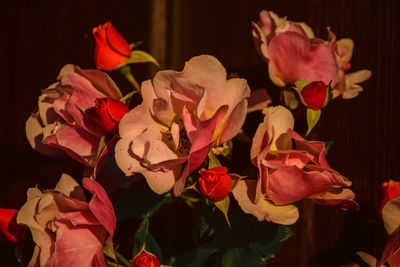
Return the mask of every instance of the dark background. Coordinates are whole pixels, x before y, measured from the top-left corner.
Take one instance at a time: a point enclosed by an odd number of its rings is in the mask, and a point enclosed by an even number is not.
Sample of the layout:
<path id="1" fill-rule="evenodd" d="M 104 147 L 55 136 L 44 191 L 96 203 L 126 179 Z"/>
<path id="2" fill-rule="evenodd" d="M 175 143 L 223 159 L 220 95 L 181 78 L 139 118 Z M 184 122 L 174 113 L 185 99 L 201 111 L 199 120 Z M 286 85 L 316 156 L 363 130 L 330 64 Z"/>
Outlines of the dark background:
<path id="1" fill-rule="evenodd" d="M 330 26 L 338 38 L 351 37 L 355 43 L 351 71 L 370 69 L 373 74 L 370 80 L 362 84 L 364 90 L 357 98 L 350 100 L 335 100 L 323 110 L 322 117 L 313 134 L 318 139 L 335 141 L 327 157 L 332 167 L 354 182 L 352 187 L 361 206 L 360 212 L 345 212 L 332 208 L 316 206 L 306 200 L 300 204 L 300 219 L 293 229 L 296 235 L 283 244 L 281 251 L 271 262 L 271 266 L 338 266 L 359 260 L 354 251 L 363 250 L 379 256 L 382 242 L 376 214 L 381 195 L 380 185 L 384 180 L 400 178 L 400 85 L 399 52 L 400 2 L 396 0 L 376 1 L 369 0 L 251 1 L 210 1 L 159 0 L 147 1 L 21 1 L 6 2 L 1 9 L 0 76 L 1 87 L 0 122 L 1 158 L 0 207 L 19 208 L 25 201 L 27 188 L 38 185 L 42 189 L 53 187 L 63 171 L 77 178 L 81 175 L 82 167 L 71 160 L 50 159 L 33 151 L 25 138 L 25 122 L 36 105 L 40 90 L 54 82 L 60 69 L 67 63 L 73 63 L 84 68 L 94 68 L 91 28 L 109 20 L 129 42 L 143 41 L 142 49 L 150 52 L 161 62 L 161 67 L 180 70 L 187 59 L 200 54 L 211 54 L 217 57 L 228 70 L 237 72 L 247 79 L 251 88 L 266 87 L 275 99 L 279 90 L 269 80 L 266 66 L 257 53 L 253 45 L 250 22 L 258 20 L 258 12 L 264 9 L 271 10 L 294 21 L 304 21 L 313 29 L 316 36 L 327 39 L 326 26 Z M 133 65 L 133 71 L 140 81 L 151 78 L 155 70 L 151 66 Z M 14 266 L 12 251 L 1 246 L 1 266 Z M 117 73 L 110 73 L 125 94 L 130 91 L 130 85 L 119 77 Z"/>

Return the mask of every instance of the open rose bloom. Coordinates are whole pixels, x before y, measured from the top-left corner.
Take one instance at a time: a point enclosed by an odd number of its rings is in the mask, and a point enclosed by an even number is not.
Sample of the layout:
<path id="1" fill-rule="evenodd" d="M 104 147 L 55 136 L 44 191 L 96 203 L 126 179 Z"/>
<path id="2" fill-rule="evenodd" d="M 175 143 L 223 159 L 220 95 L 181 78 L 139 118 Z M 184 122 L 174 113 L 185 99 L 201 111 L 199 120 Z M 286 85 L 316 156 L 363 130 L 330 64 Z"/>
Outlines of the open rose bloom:
<path id="1" fill-rule="evenodd" d="M 182 72 L 167 70 L 158 72 L 153 80 L 149 80 L 142 83 L 142 92 L 143 102 L 124 116 L 119 125 L 119 131 L 121 139 L 117 144 L 115 150 L 117 164 L 127 176 L 137 173 L 142 173 L 151 189 L 158 194 L 162 194 L 174 188 L 174 194 L 179 195 L 183 190 L 187 176 L 202 164 L 212 146 L 222 144 L 235 136 L 241 127 L 245 119 L 247 108 L 247 98 L 251 92 L 245 79 L 235 78 L 227 80 L 226 70 L 216 58 L 206 55 L 202 55 L 191 59 L 187 62 Z"/>
<path id="2" fill-rule="evenodd" d="M 346 75 L 344 71 L 349 69 L 354 45 L 352 39 L 342 39 L 338 41 L 332 31 L 328 27 L 328 40 L 326 41 L 315 37 L 311 28 L 304 23 L 297 23 L 279 17 L 273 12 L 264 10 L 260 12 L 260 21 L 257 23 L 252 23 L 253 29 L 253 35 L 256 48 L 260 54 L 268 64 L 270 78 L 277 86 L 284 86 L 287 84 L 294 84 L 298 81 L 302 80 L 306 80 L 310 82 L 316 81 L 320 81 L 326 84 L 331 83 L 334 90 L 334 97 L 341 96 L 344 98 L 354 98 L 363 88 L 357 84 L 366 80 L 371 76 L 371 72 L 367 70 L 360 71 Z"/>
<path id="3" fill-rule="evenodd" d="M 101 136 L 105 134 L 99 126 L 95 123 L 85 114 L 83 110 L 93 107 L 97 98 L 103 98 L 108 97 L 116 99 L 121 99 L 121 92 L 108 75 L 100 71 L 94 70 L 83 70 L 76 66 L 72 65 L 66 65 L 60 72 L 57 82 L 43 90 L 38 102 L 38 107 L 34 113 L 30 116 L 26 123 L 26 132 L 27 138 L 32 147 L 43 154 L 54 156 L 66 153 L 75 159 L 88 166 L 94 166 Z"/>
<path id="4" fill-rule="evenodd" d="M 96 181 L 86 178 L 83 179 L 83 184 L 85 188 L 93 194 L 91 201 L 87 203 L 83 190 L 74 179 L 64 173 L 54 190 L 46 190 L 42 192 L 37 188 L 30 188 L 27 193 L 28 197 L 27 201 L 20 210 L 17 216 L 17 223 L 24 225 L 30 228 L 33 240 L 36 244 L 29 266 L 78 266 L 82 267 L 101 266 L 105 266 L 105 261 L 103 251 L 103 245 L 112 245 L 112 239 L 116 224 L 116 220 L 113 207 L 107 195 L 104 190 Z"/>
<path id="5" fill-rule="evenodd" d="M 252 214 L 257 217 L 260 221 L 265 219 L 281 224 L 293 224 L 298 218 L 298 210 L 292 203 L 308 198 L 319 204 L 330 206 L 337 205 L 344 209 L 358 209 L 358 204 L 353 200 L 354 194 L 350 189 L 344 188 L 350 186 L 351 182 L 330 167 L 325 158 L 325 146 L 323 142 L 305 140 L 293 130 L 294 120 L 289 110 L 281 106 L 264 108 L 264 120 L 259 126 L 254 137 L 251 152 L 251 159 L 254 165 L 258 167 L 259 173 L 257 180 L 240 180 L 233 190 L 233 194 L 244 212 Z"/>

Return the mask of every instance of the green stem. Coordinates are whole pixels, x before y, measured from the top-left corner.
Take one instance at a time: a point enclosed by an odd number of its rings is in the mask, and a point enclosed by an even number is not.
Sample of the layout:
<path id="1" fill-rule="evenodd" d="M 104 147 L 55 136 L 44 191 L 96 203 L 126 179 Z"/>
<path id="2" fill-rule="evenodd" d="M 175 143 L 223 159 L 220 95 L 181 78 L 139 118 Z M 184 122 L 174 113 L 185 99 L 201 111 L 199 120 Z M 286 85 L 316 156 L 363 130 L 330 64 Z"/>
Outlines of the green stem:
<path id="1" fill-rule="evenodd" d="M 116 267 L 123 267 L 123 266 L 116 263 L 115 263 L 108 261 L 106 263 L 107 266 Z"/>
<path id="2" fill-rule="evenodd" d="M 128 267 L 132 266 L 131 265 L 128 260 L 125 259 L 124 256 L 122 256 L 119 252 L 115 251 L 116 256 L 117 258 L 124 266 Z"/>
<path id="3" fill-rule="evenodd" d="M 120 69 L 120 74 L 124 76 L 133 86 L 139 93 L 141 90 L 140 86 L 136 80 L 131 73 L 131 70 L 129 65 L 126 65 Z"/>

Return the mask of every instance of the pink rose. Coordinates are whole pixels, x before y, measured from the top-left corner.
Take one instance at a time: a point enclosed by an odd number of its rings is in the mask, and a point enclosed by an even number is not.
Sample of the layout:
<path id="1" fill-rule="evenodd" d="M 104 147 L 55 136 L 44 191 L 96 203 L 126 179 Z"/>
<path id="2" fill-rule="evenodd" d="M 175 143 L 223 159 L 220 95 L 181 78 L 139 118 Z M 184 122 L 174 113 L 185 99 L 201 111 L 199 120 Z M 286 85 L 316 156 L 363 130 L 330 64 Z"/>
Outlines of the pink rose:
<path id="1" fill-rule="evenodd" d="M 256 48 L 260 54 L 268 64 L 270 78 L 277 86 L 284 86 L 288 83 L 293 84 L 300 80 L 306 80 L 310 82 L 321 81 L 326 84 L 330 83 L 334 89 L 333 98 L 341 95 L 345 98 L 353 98 L 363 89 L 357 84 L 366 80 L 370 77 L 371 72 L 367 70 L 363 70 L 350 75 L 350 77 L 345 77 L 344 71 L 350 69 L 350 61 L 354 44 L 351 39 L 342 39 L 336 42 L 336 36 L 328 29 L 328 41 L 315 38 L 312 29 L 304 23 L 297 23 L 279 17 L 273 12 L 264 10 L 260 12 L 260 21 L 257 23 L 252 23 L 253 29 L 253 35 Z"/>
<path id="2" fill-rule="evenodd" d="M 358 205 L 353 199 L 355 194 L 349 189 L 342 189 L 351 185 L 350 181 L 332 169 L 328 164 L 324 155 L 325 147 L 323 142 L 305 140 L 293 130 L 294 120 L 289 110 L 281 106 L 264 108 L 264 121 L 259 126 L 254 137 L 251 152 L 251 158 L 254 165 L 258 167 L 259 173 L 257 180 L 240 181 L 233 190 L 234 195 L 245 212 L 253 214 L 260 220 L 265 219 L 284 224 L 293 224 L 297 219 L 292 203 L 308 198 L 319 204 L 329 206 L 338 205 L 344 209 L 358 209 Z M 293 149 L 292 141 L 296 145 Z"/>
<path id="3" fill-rule="evenodd" d="M 36 244 L 29 266 L 58 266 L 62 263 L 63 266 L 79 266 L 83 267 L 100 266 L 105 266 L 105 261 L 103 251 L 104 244 L 112 246 L 112 239 L 116 224 L 116 220 L 112 204 L 103 188 L 94 180 L 87 178 L 83 178 L 83 184 L 85 188 L 93 194 L 91 201 L 87 203 L 83 190 L 73 178 L 63 173 L 54 190 L 46 190 L 42 192 L 37 188 L 30 188 L 27 193 L 28 199 L 18 213 L 17 218 L 17 223 L 24 225 L 30 228 L 33 240 Z"/>
<path id="4" fill-rule="evenodd" d="M 30 116 L 26 123 L 26 134 L 29 142 L 33 148 L 44 154 L 54 156 L 66 153 L 75 159 L 88 166 L 95 166 L 96 158 L 100 139 L 104 134 L 101 127 L 89 119 L 82 110 L 93 107 L 97 98 L 101 98 L 110 97 L 116 99 L 121 98 L 121 92 L 108 75 L 100 71 L 94 70 L 82 70 L 78 67 L 73 65 L 66 65 L 60 72 L 58 79 L 59 81 L 43 90 L 38 102 L 38 107 L 34 113 Z"/>
<path id="5" fill-rule="evenodd" d="M 227 79 L 226 70 L 216 58 L 206 55 L 202 55 L 191 59 L 187 62 L 182 72 L 167 70 L 158 72 L 152 81 L 148 80 L 142 83 L 142 92 L 143 102 L 124 116 L 119 125 L 119 131 L 121 139 L 117 144 L 115 150 L 117 164 L 128 177 L 134 173 L 142 173 L 151 189 L 158 194 L 162 194 L 174 188 L 174 194 L 179 195 L 183 190 L 187 176 L 202 164 L 208 153 L 213 146 L 225 143 L 236 135 L 244 122 L 247 109 L 247 98 L 250 93 L 246 80 L 237 78 Z"/>

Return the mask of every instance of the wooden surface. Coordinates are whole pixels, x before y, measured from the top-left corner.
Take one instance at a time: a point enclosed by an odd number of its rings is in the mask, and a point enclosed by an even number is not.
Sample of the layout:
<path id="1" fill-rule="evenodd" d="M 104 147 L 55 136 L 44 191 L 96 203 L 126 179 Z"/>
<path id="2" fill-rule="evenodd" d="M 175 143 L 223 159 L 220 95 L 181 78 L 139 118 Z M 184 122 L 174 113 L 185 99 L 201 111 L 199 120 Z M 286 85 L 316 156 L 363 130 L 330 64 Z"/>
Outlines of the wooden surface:
<path id="1" fill-rule="evenodd" d="M 78 177 L 81 172 L 81 166 L 71 160 L 49 159 L 33 151 L 26 140 L 24 130 L 25 122 L 36 104 L 40 91 L 56 80 L 58 72 L 64 64 L 73 63 L 85 68 L 93 68 L 93 50 L 90 37 L 92 27 L 109 20 L 131 42 L 142 40 L 144 50 L 151 50 L 159 57 L 163 67 L 179 70 L 190 57 L 205 53 L 215 55 L 228 70 L 235 71 L 247 78 L 252 88 L 266 87 L 275 98 L 278 94 L 277 89 L 268 79 L 266 67 L 254 48 L 250 30 L 250 21 L 258 20 L 258 13 L 263 9 L 271 10 L 294 21 L 304 21 L 313 28 L 317 37 L 327 38 L 326 26 L 330 26 L 338 38 L 350 37 L 355 41 L 355 48 L 352 60 L 352 70 L 369 69 L 374 73 L 370 80 L 362 84 L 364 91 L 354 100 L 335 100 L 323 110 L 322 118 L 313 134 L 320 140 L 333 140 L 334 144 L 329 153 L 328 160 L 332 167 L 354 182 L 352 187 L 361 206 L 360 212 L 345 212 L 332 208 L 320 207 L 306 201 L 300 205 L 301 218 L 294 228 L 295 236 L 284 244 L 279 254 L 271 262 L 270 266 L 339 266 L 358 259 L 354 252 L 358 249 L 379 254 L 379 250 L 373 249 L 381 242 L 374 228 L 378 204 L 381 196 L 380 184 L 389 179 L 400 179 L 400 74 L 399 63 L 400 1 L 394 0 L 379 1 L 365 0 L 255 1 L 213 0 L 191 1 L 177 0 L 127 1 L 62 1 L 11 1 L 2 8 L 2 32 L 0 46 L 1 64 L 1 93 L 0 118 L 1 156 L 0 207 L 19 208 L 25 201 L 26 188 L 39 184 L 40 188 L 52 188 L 63 171 Z M 150 78 L 155 69 L 137 66 L 135 70 L 140 80 Z M 129 85 L 113 72 L 113 76 L 124 92 L 129 92 Z M 10 250 L 3 249 L 2 253 L 10 263 L 14 264 Z M 160 41 L 156 40 L 159 31 Z"/>

